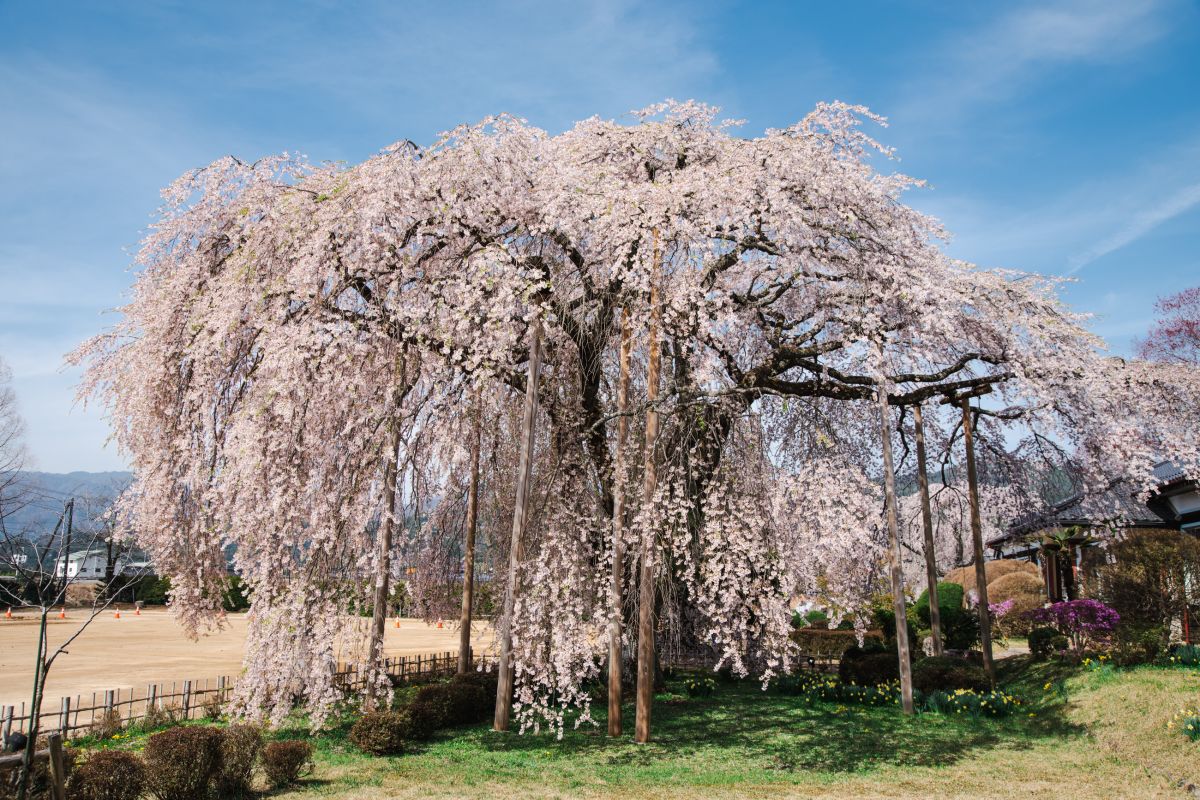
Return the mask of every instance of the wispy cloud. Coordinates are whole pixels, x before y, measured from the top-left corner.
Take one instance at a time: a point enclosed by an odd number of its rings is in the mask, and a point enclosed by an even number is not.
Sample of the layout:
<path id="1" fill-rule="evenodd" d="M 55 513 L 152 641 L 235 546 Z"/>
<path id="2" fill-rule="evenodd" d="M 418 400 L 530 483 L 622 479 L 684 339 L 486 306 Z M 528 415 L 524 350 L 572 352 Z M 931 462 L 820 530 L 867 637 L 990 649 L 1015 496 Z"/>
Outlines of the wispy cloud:
<path id="1" fill-rule="evenodd" d="M 1139 239 L 1161 224 L 1186 212 L 1200 204 L 1200 181 L 1181 188 L 1168 196 L 1159 203 L 1134 214 L 1127 223 L 1111 234 L 1101 239 L 1081 253 L 1070 258 L 1065 275 L 1073 275 L 1089 264 Z"/>
<path id="2" fill-rule="evenodd" d="M 1177 0 L 1061 0 L 1048 3 L 1028 3 L 1010 9 L 974 29 L 958 33 L 932 52 L 928 70 L 919 73 L 906 89 L 907 99 L 896 116 L 939 121 L 945 125 L 978 106 L 1008 100 L 1030 84 L 1049 75 L 1052 68 L 1079 63 L 1101 63 L 1122 60 L 1161 39 L 1169 30 L 1170 12 Z"/>

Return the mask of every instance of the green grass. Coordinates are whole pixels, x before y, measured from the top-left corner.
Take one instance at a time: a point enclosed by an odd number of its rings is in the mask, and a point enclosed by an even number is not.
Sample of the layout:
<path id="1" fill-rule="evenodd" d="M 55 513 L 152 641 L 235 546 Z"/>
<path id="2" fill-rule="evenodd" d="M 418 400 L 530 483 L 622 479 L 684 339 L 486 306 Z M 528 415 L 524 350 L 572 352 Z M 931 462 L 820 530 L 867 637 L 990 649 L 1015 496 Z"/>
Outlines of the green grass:
<path id="1" fill-rule="evenodd" d="M 314 739 L 316 770 L 303 784 L 273 796 L 284 798 L 461 798 L 614 797 L 638 798 L 807 797 L 1054 797 L 1175 797 L 1179 780 L 1200 777 L 1200 746 L 1166 730 L 1166 721 L 1181 707 L 1200 698 L 1200 671 L 1143 669 L 1096 671 L 1054 663 L 1038 664 L 1017 656 L 1001 662 L 1001 677 L 1009 690 L 1028 699 L 1020 714 L 1001 719 L 932 714 L 906 718 L 897 709 L 816 702 L 759 689 L 754 683 L 719 683 L 712 698 L 685 698 L 681 679 L 669 684 L 670 700 L 655 703 L 652 743 L 639 747 L 627 736 L 614 740 L 604 734 L 603 708 L 596 708 L 598 727 L 584 726 L 563 736 L 499 734 L 482 725 L 444 732 L 408 755 L 384 758 L 364 756 L 348 743 L 344 726 Z M 281 738 L 308 736 L 298 727 L 278 732 Z M 624 712 L 631 728 L 632 707 Z"/>

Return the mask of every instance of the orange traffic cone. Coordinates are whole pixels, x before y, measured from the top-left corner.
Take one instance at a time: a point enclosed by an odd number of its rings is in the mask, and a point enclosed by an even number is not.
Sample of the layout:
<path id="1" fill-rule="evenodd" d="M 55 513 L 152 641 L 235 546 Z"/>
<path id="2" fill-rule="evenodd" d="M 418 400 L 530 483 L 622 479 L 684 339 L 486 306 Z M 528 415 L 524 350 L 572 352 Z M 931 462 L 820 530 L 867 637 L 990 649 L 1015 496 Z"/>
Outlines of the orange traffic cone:
<path id="1" fill-rule="evenodd" d="M 7 610 L 5 615 L 6 619 L 11 619 L 13 618 L 11 606 Z"/>
<path id="2" fill-rule="evenodd" d="M 442 629 L 444 626 L 442 621 L 438 621 L 437 626 L 438 629 Z"/>
<path id="3" fill-rule="evenodd" d="M 118 610 L 116 610 L 114 615 L 115 619 L 120 619 L 120 611 Z"/>
<path id="4" fill-rule="evenodd" d="M 140 608 L 135 608 L 135 616 L 140 616 Z"/>
<path id="5" fill-rule="evenodd" d="M 58 616 L 59 619 L 66 619 L 65 607 L 62 607 Z"/>
<path id="6" fill-rule="evenodd" d="M 395 624 L 395 628 L 398 629 L 402 626 L 399 619 L 396 619 Z"/>

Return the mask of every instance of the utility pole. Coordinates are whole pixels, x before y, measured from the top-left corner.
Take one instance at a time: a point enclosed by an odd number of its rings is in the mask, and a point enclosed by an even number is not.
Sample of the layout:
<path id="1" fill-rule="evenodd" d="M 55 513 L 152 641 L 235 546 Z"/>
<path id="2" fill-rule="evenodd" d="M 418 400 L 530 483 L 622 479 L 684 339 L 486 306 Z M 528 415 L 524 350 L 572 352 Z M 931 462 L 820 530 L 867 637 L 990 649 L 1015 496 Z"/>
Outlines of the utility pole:
<path id="1" fill-rule="evenodd" d="M 538 382 L 540 373 L 542 324 L 540 313 L 535 316 L 530 328 L 527 382 L 513 519 L 509 556 L 508 576 L 501 627 L 501 641 L 498 669 L 498 684 L 494 722 L 495 731 L 507 731 L 510 722 L 514 678 L 512 659 L 512 629 L 521 545 L 526 525 L 527 500 L 534 444 L 534 425 L 538 400 Z"/>

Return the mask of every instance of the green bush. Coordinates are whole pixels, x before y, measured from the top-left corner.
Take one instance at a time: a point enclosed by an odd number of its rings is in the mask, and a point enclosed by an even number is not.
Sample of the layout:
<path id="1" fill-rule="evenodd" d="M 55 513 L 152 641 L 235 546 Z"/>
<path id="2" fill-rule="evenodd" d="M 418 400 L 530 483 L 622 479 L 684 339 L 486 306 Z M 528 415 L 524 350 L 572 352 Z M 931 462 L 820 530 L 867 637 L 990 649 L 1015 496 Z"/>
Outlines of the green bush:
<path id="1" fill-rule="evenodd" d="M 1181 614 L 1195 599 L 1195 586 L 1200 584 L 1200 539 L 1178 531 L 1158 530 L 1142 530 L 1127 535 L 1112 543 L 1109 549 L 1113 561 L 1097 569 L 1096 598 L 1115 610 L 1121 616 L 1114 636 L 1128 640 L 1142 639 L 1144 649 L 1148 650 L 1146 638 L 1155 631 L 1159 638 L 1155 652 L 1156 656 L 1166 651 L 1172 627 L 1180 623 Z"/>
<path id="2" fill-rule="evenodd" d="M 872 626 L 880 630 L 886 642 L 894 644 L 896 637 L 896 621 L 891 596 L 885 596 L 877 599 L 872 609 Z M 918 627 L 915 620 L 911 619 L 906 616 L 905 621 L 910 648 L 917 646 L 917 633 Z"/>
<path id="3" fill-rule="evenodd" d="M 141 601 L 146 605 L 165 605 L 168 598 L 168 593 L 171 587 L 169 579 L 165 577 L 147 576 L 138 580 L 134 592 L 135 600 Z"/>
<path id="4" fill-rule="evenodd" d="M 1064 635 L 1056 629 L 1051 627 L 1038 627 L 1031 630 L 1028 637 L 1028 642 L 1031 654 L 1035 660 L 1044 660 L 1057 651 L 1066 649 L 1069 643 Z"/>
<path id="5" fill-rule="evenodd" d="M 404 708 L 396 711 L 377 711 L 365 713 L 355 722 L 350 731 L 349 737 L 352 743 L 362 751 L 376 755 L 397 755 L 406 751 L 411 741 L 425 737 L 416 735 L 411 708 Z"/>
<path id="6" fill-rule="evenodd" d="M 222 740 L 222 731 L 212 727 L 176 727 L 149 736 L 143 753 L 147 789 L 159 800 L 206 800 L 210 786 L 220 767 Z"/>
<path id="7" fill-rule="evenodd" d="M 68 796 L 74 800 L 137 800 L 144 790 L 146 773 L 142 759 L 132 752 L 120 750 L 101 750 L 93 753 L 73 771 L 68 788 Z"/>
<path id="8" fill-rule="evenodd" d="M 493 703 L 498 687 L 498 674 L 495 670 L 486 672 L 484 671 L 469 671 L 462 674 L 456 674 L 451 681 L 453 683 L 465 683 L 478 686 L 487 695 L 491 698 Z"/>
<path id="9" fill-rule="evenodd" d="M 494 694 L 489 697 L 479 685 L 463 682 L 451 682 L 445 686 L 449 696 L 450 725 L 458 725 L 479 722 L 489 717 L 494 711 Z"/>
<path id="10" fill-rule="evenodd" d="M 844 656 L 839 665 L 839 677 L 844 683 L 867 687 L 888 683 L 899 679 L 899 665 L 898 654 L 893 649 L 880 652 L 870 652 L 854 657 L 848 658 Z"/>
<path id="11" fill-rule="evenodd" d="M 990 689 L 990 683 L 984 670 L 961 658 L 949 656 L 936 656 L 922 659 L 913 666 L 913 687 L 921 692 L 946 691 L 961 689 L 983 692 Z"/>
<path id="12" fill-rule="evenodd" d="M 311 767 L 312 755 L 312 745 L 305 741 L 289 740 L 271 742 L 263 748 L 261 758 L 262 767 L 268 783 L 272 788 L 278 788 L 294 784 L 304 770 Z"/>
<path id="13" fill-rule="evenodd" d="M 250 601 L 247 589 L 241 577 L 236 575 L 231 575 L 226 580 L 226 585 L 222 594 L 222 609 L 227 612 L 239 612 L 250 608 Z"/>
<path id="14" fill-rule="evenodd" d="M 233 724 L 224 729 L 221 745 L 221 762 L 216 781 L 218 795 L 223 798 L 237 798 L 250 794 L 254 767 L 263 744 L 263 736 L 258 726 L 246 724 Z"/>
<path id="15" fill-rule="evenodd" d="M 979 622 L 977 614 L 963 606 L 964 589 L 960 584 L 940 581 L 937 585 L 939 610 L 943 644 L 946 649 L 969 650 L 980 642 Z M 928 591 L 926 589 L 918 598 L 914 606 L 918 618 L 924 626 L 931 626 Z"/>
<path id="16" fill-rule="evenodd" d="M 1200 667 L 1200 645 L 1194 644 L 1184 644 L 1180 643 L 1171 647 L 1168 653 L 1168 663 L 1174 665 L 1192 667 Z"/>

